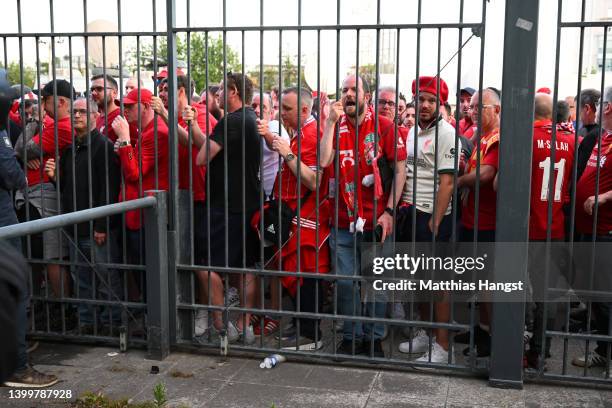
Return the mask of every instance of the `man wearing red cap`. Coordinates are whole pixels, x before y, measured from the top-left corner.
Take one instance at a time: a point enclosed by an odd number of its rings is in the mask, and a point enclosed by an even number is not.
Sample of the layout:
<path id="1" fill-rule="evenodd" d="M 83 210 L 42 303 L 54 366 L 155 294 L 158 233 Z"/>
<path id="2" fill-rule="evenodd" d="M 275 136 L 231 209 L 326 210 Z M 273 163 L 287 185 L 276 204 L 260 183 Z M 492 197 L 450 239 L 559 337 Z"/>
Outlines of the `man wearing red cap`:
<path id="1" fill-rule="evenodd" d="M 136 88 L 123 98 L 124 116 L 118 116 L 112 123 L 113 130 L 117 134 L 118 150 L 125 182 L 125 191 L 122 201 L 132 200 L 142 197 L 147 190 L 168 190 L 168 176 L 169 172 L 168 159 L 168 129 L 161 117 L 156 119 L 151 105 L 152 95 L 149 90 Z M 144 261 L 144 250 L 140 248 L 141 240 L 141 218 L 138 210 L 126 212 L 127 240 L 128 254 L 132 257 L 131 261 L 140 264 Z M 155 123 L 157 123 L 157 134 L 155 130 Z M 130 136 L 130 131 L 137 133 Z M 140 93 L 140 104 L 138 103 Z"/>
<path id="2" fill-rule="evenodd" d="M 413 80 L 412 87 L 413 97 L 418 98 L 417 124 L 409 132 L 407 143 L 408 157 L 406 167 L 406 179 L 398 221 L 398 241 L 407 241 L 423 242 L 430 242 L 434 239 L 439 242 L 449 241 L 452 232 L 451 201 L 455 173 L 455 129 L 443 117 L 440 113 L 448 99 L 448 86 L 442 78 L 426 76 L 419 78 L 417 96 L 417 82 Z M 400 344 L 399 351 L 407 353 L 425 353 L 418 361 L 423 362 L 448 363 L 448 330 L 437 329 L 429 351 L 429 339 L 425 330 L 418 330 L 416 335 L 412 340 Z M 448 300 L 435 302 L 435 322 L 448 323 L 450 319 Z M 423 303 L 420 308 L 422 319 L 429 315 L 429 305 Z M 417 229 L 412 231 L 413 221 Z M 417 145 L 415 152 L 415 138 Z"/>
<path id="3" fill-rule="evenodd" d="M 91 83 L 90 90 L 92 99 L 98 106 L 99 117 L 96 121 L 96 127 L 99 132 L 107 136 L 113 143 L 117 140 L 117 136 L 111 126 L 115 118 L 120 115 L 119 105 L 116 101 L 118 94 L 118 85 L 115 79 L 109 75 L 96 75 L 91 78 Z"/>
<path id="4" fill-rule="evenodd" d="M 341 100 L 331 104 L 321 143 L 319 164 L 321 168 L 326 168 L 333 162 L 335 155 L 334 147 L 339 145 L 338 158 L 339 163 L 338 190 L 340 195 L 337 219 L 337 227 L 332 229 L 330 248 L 337 253 L 331 255 L 336 260 L 335 273 L 348 276 L 361 275 L 361 242 L 383 241 L 383 253 L 390 253 L 392 249 L 390 237 L 393 233 L 393 215 L 405 181 L 405 168 L 406 150 L 403 140 L 395 135 L 395 126 L 392 121 L 380 115 L 376 118 L 374 110 L 366 105 L 366 91 L 364 81 L 355 75 L 349 75 L 343 82 Z M 337 350 L 339 354 L 369 354 L 373 344 L 374 356 L 384 357 L 381 342 L 385 330 L 384 325 L 349 321 L 344 321 L 343 339 Z M 361 296 L 354 280 L 339 279 L 337 283 L 338 293 L 338 312 L 343 315 L 358 316 L 362 314 Z M 386 294 L 381 291 L 374 291 L 374 298 L 365 303 L 365 316 L 384 318 L 386 310 Z M 386 184 L 383 180 L 382 173 L 394 174 Z M 353 252 L 356 239 L 358 253 Z M 378 134 L 375 128 L 378 121 Z"/>

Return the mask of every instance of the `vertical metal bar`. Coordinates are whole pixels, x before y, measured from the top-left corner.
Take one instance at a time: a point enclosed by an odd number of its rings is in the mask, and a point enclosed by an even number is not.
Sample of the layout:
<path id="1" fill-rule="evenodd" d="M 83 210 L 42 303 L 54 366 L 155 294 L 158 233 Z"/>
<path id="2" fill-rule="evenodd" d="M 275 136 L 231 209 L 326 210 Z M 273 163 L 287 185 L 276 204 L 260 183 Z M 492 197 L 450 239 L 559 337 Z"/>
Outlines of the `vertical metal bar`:
<path id="1" fill-rule="evenodd" d="M 301 85 L 301 37 L 302 33 L 299 28 L 297 33 L 298 39 L 298 53 L 297 57 L 298 61 L 297 72 L 297 107 L 296 111 L 297 119 L 297 129 L 295 129 L 297 140 L 297 147 L 298 151 L 297 158 L 297 197 L 298 197 L 296 210 L 297 226 L 297 232 L 296 236 L 297 242 L 301 242 L 301 211 L 302 201 L 301 196 L 302 192 L 301 169 L 302 152 L 301 111 L 302 104 Z M 299 314 L 301 311 L 301 286 L 298 282 L 296 297 L 296 309 Z M 298 343 L 301 332 L 301 318 L 296 319 L 297 325 L 296 346 L 299 351 Z M 298 245 L 297 252 L 297 272 L 301 272 L 301 249 Z M 302 0 L 298 0 L 298 28 L 301 24 Z"/>
<path id="2" fill-rule="evenodd" d="M 177 139 L 175 135 L 177 127 L 177 103 L 176 96 L 177 84 L 176 73 L 177 61 L 176 34 L 174 30 L 176 23 L 176 8 L 174 0 L 167 0 L 166 5 L 166 23 L 168 74 L 168 132 L 169 170 L 169 207 L 167 239 L 169 249 L 168 253 L 169 287 L 169 306 L 171 311 L 170 316 L 170 337 L 173 343 L 176 342 L 176 309 L 177 277 L 176 262 L 178 254 L 178 233 L 179 229 L 178 202 L 178 152 Z"/>
<path id="3" fill-rule="evenodd" d="M 264 40 L 264 0 L 259 0 L 260 23 L 259 56 L 259 83 L 260 97 L 259 101 L 260 111 L 259 120 L 263 119 L 264 95 L 263 62 Z M 259 284 L 259 300 L 261 309 L 266 309 L 265 304 L 265 276 L 262 276 L 257 280 Z M 259 254 L 261 270 L 266 269 L 265 259 L 264 244 L 260 239 Z M 259 204 L 259 208 L 260 214 L 264 213 L 264 199 L 265 192 L 263 183 L 260 189 Z M 260 168 L 263 169 L 264 153 L 264 144 L 267 142 L 262 138 L 260 145 Z M 260 319 L 260 331 L 264 334 L 265 328 L 265 312 L 264 318 Z M 260 215 L 259 227 L 259 231 L 264 231 L 264 217 Z M 275 289 L 273 286 L 274 278 L 270 279 L 270 293 L 272 294 Z M 260 336 L 260 346 L 263 347 L 264 343 L 264 336 Z M 270 110 L 273 111 L 273 103 L 270 93 Z M 281 123 L 279 119 L 279 127 L 278 132 L 282 135 Z M 274 117 L 270 117 L 270 120 L 274 120 Z M 277 164 L 277 174 L 278 172 L 278 162 Z M 270 192 L 274 195 L 274 190 Z"/>
<path id="4" fill-rule="evenodd" d="M 359 165 L 360 161 L 359 148 L 359 118 L 361 113 L 359 109 L 359 69 L 360 29 L 356 29 L 356 40 L 355 49 L 356 53 L 355 60 L 355 72 L 356 80 L 355 86 L 356 90 L 355 93 L 356 103 L 355 131 L 354 156 L 355 158 L 354 173 L 355 198 L 354 203 L 354 222 L 355 227 L 358 219 L 360 207 L 359 206 L 358 193 L 360 180 L 359 175 Z M 353 239 L 353 277 L 359 274 L 358 266 L 360 263 L 358 260 L 358 233 L 356 228 L 354 228 Z M 352 280 L 352 311 L 351 315 L 354 315 L 356 310 L 362 306 L 357 300 L 357 296 L 359 289 L 357 280 Z M 353 342 L 355 342 L 356 326 L 353 322 L 352 327 L 352 336 Z M 369 346 L 373 347 L 373 336 Z M 369 109 L 369 106 L 364 106 L 364 109 Z M 365 88 L 361 91 L 365 92 Z M 363 322 L 360 323 L 363 327 Z"/>
<path id="5" fill-rule="evenodd" d="M 548 279 L 550 275 L 552 226 L 553 220 L 552 212 L 553 208 L 555 177 L 555 166 L 557 131 L 557 107 L 559 80 L 559 73 L 561 32 L 562 0 L 558 0 L 557 24 L 556 45 L 555 72 L 554 80 L 553 97 L 552 126 L 549 173 L 551 176 L 548 182 L 547 224 L 546 239 L 543 294 L 544 298 L 542 302 L 542 322 L 541 335 L 543 347 L 540 351 L 540 361 L 545 362 L 547 337 L 546 336 L 547 329 L 548 301 Z M 538 368 L 538 375 L 542 375 L 544 371 L 544 364 L 542 363 Z M 561 173 L 556 177 L 564 177 Z M 532 274 L 536 271 L 529 271 Z"/>
<path id="6" fill-rule="evenodd" d="M 335 151 L 333 164 L 334 168 L 334 183 L 333 187 L 334 195 L 334 219 L 333 224 L 334 238 L 333 261 L 334 269 L 337 270 L 338 260 L 338 218 L 337 216 L 339 208 L 339 172 L 339 127 L 336 125 L 335 138 Z M 336 49 L 335 96 L 335 100 L 339 102 L 341 93 L 340 72 L 340 50 L 341 30 L 337 27 L 336 34 Z M 334 283 L 333 304 L 333 312 L 334 316 L 338 316 L 338 282 L 337 279 Z M 336 0 L 336 24 L 339 28 L 341 19 L 341 0 Z M 337 338 L 336 327 L 337 320 L 333 320 L 332 329 L 333 339 Z M 352 352 L 356 351 L 355 350 L 353 341 Z M 334 347 L 334 353 L 336 353 L 336 347 Z"/>
<path id="7" fill-rule="evenodd" d="M 167 204 L 166 200 L 167 192 L 156 190 L 147 192 L 155 196 L 157 200 L 156 206 L 145 209 L 145 228 L 147 232 L 145 240 L 145 247 L 147 274 L 147 327 L 148 357 L 152 359 L 161 360 L 168 356 L 170 347 L 169 325 L 170 306 L 168 266 L 167 258 L 168 252 L 166 232 L 167 218 Z"/>
<path id="8" fill-rule="evenodd" d="M 574 144 L 576 147 L 574 151 L 572 174 L 571 182 L 572 192 L 570 199 L 570 216 L 568 237 L 569 245 L 569 259 L 574 259 L 574 253 L 576 194 L 577 179 L 578 153 L 579 140 L 578 137 L 578 126 L 576 126 L 574 137 Z M 585 27 L 580 27 L 580 33 L 578 61 L 577 89 L 575 106 L 577 114 L 577 124 L 580 124 L 580 107 L 582 103 L 581 98 L 583 60 L 582 58 L 584 50 L 584 35 Z M 569 337 L 563 337 L 563 352 L 562 375 L 567 375 L 567 359 L 569 347 Z M 565 310 L 565 332 L 569 334 L 570 316 L 570 308 L 571 304 L 568 298 Z M 581 22 L 585 22 L 586 0 L 582 0 L 581 9 Z"/>
<path id="9" fill-rule="evenodd" d="M 593 222 L 591 231 L 590 244 L 591 248 L 590 252 L 589 279 L 589 290 L 594 290 L 595 256 L 597 237 L 597 224 L 599 213 L 599 206 L 600 183 L 601 169 L 602 165 L 597 165 L 596 170 L 593 215 Z M 597 138 L 597 152 L 596 163 L 601 163 L 601 158 L 602 120 L 602 114 L 604 107 L 604 103 L 610 101 L 605 101 L 605 88 L 607 47 L 608 37 L 608 26 L 603 27 L 603 45 L 602 68 L 602 73 L 600 89 L 601 95 L 599 102 L 598 117 L 598 127 L 600 131 Z M 590 332 L 591 326 L 592 303 L 589 302 L 587 317 L 587 331 Z M 585 347 L 585 361 L 587 361 L 589 350 L 589 339 L 587 339 Z M 588 364 L 585 364 L 583 371 L 583 376 L 587 376 Z M 609 362 L 608 360 L 605 370 L 609 372 Z M 609 360 L 609 354 L 605 359 Z M 608 331 L 611 331 L 609 326 Z"/>
<path id="10" fill-rule="evenodd" d="M 500 148 L 497 221 L 497 242 L 515 242 L 512 246 L 502 248 L 497 245 L 495 253 L 494 279 L 499 282 L 516 280 L 517 272 L 524 277 L 527 270 L 528 217 L 524 215 L 529 213 L 533 122 L 533 103 L 536 67 L 539 1 L 527 0 L 517 0 L 506 7 L 504 46 L 504 60 L 502 89 L 506 90 L 502 96 L 502 107 L 501 134 L 509 137 L 500 140 Z M 518 302 L 513 303 L 503 302 L 505 298 L 503 294 L 495 294 L 491 326 L 492 330 L 489 384 L 496 387 L 513 388 L 522 388 L 523 374 L 522 361 L 523 351 L 524 303 Z M 528 30 L 516 26 L 516 21 L 520 18 L 534 25 Z M 512 93 L 512 89 L 526 90 Z"/>
<path id="11" fill-rule="evenodd" d="M 245 58 L 245 31 L 241 29 L 241 53 L 242 93 L 241 97 L 242 101 L 241 112 L 242 116 L 241 125 L 241 155 L 244 163 L 246 160 L 245 144 L 246 102 L 246 95 L 245 91 L 246 87 Z M 247 248 L 246 241 L 246 171 L 246 165 L 243 164 L 241 173 L 242 187 L 242 212 L 241 216 L 242 220 L 242 246 L 243 250 L 242 257 L 242 267 L 247 268 L 247 259 L 246 252 Z M 240 294 L 242 307 L 246 307 L 247 279 L 246 274 L 240 274 L 240 279 L 243 289 Z M 246 334 L 248 322 L 246 320 L 247 313 L 241 314 L 243 323 L 242 328 L 243 335 L 246 343 Z"/>

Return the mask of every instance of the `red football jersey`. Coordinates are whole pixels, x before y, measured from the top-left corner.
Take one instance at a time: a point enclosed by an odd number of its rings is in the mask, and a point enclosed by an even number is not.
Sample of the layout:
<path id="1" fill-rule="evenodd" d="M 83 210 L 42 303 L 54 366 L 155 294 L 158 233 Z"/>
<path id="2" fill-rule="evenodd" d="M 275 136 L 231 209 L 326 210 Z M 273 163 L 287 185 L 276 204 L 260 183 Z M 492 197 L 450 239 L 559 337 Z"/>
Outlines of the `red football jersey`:
<path id="1" fill-rule="evenodd" d="M 390 163 L 394 163 L 397 149 L 397 161 L 404 161 L 407 157 L 407 152 L 404 141 L 405 139 L 402 135 L 404 131 L 398 131 L 397 141 L 395 137 L 395 126 L 393 122 L 387 118 L 379 115 L 378 131 L 380 147 L 384 155 Z M 387 204 L 389 192 L 385 192 L 381 198 L 377 203 L 377 211 L 374 215 L 374 186 L 368 187 L 361 186 L 360 190 L 363 209 L 363 217 L 366 222 L 364 228 L 366 230 L 372 230 L 376 224 L 377 219 L 382 215 Z M 367 129 L 375 129 L 375 117 L 373 108 L 369 108 L 363 120 L 359 125 L 359 132 L 358 149 L 361 158 L 363 158 L 365 143 L 365 139 L 368 134 Z M 348 229 L 350 224 L 350 220 L 347 207 L 343 201 L 340 193 L 340 199 L 337 218 L 339 228 Z M 365 163 L 365 160 L 359 159 L 359 182 L 361 183 L 362 178 L 366 175 L 373 173 L 372 166 Z M 348 133 L 351 138 L 355 139 L 357 133 L 353 125 L 347 120 L 347 129 L 340 129 L 341 137 L 344 132 Z M 339 189 L 343 188 L 344 182 L 342 174 L 336 176 L 339 178 Z M 336 147 L 336 140 L 333 141 L 334 145 Z"/>
<path id="2" fill-rule="evenodd" d="M 118 108 L 110 112 L 106 118 L 103 111 L 96 120 L 96 127 L 100 133 L 108 137 L 108 139 L 115 143 L 117 139 L 117 135 L 115 133 L 112 127 L 112 123 L 116 117 L 120 115 L 121 110 Z"/>
<path id="3" fill-rule="evenodd" d="M 33 142 L 40 145 L 43 152 L 43 160 L 39 169 L 35 170 L 27 169 L 27 175 L 28 185 L 32 186 L 40 183 L 49 181 L 48 177 L 44 171 L 45 164 L 49 158 L 55 157 L 56 150 L 55 137 L 55 128 L 57 128 L 57 145 L 60 156 L 64 149 L 72 143 L 72 128 L 70 115 L 58 120 L 56 125 L 51 116 L 47 115 L 43 122 L 43 126 L 42 135 L 35 135 L 32 139 Z M 32 159 L 37 159 L 40 157 L 28 157 L 28 161 Z"/>
<path id="4" fill-rule="evenodd" d="M 586 213 L 584 209 L 584 202 L 590 197 L 595 195 L 595 185 L 597 173 L 599 170 L 599 188 L 598 193 L 602 194 L 612 190 L 612 133 L 604 132 L 601 141 L 601 154 L 599 160 L 599 166 L 597 165 L 598 147 L 596 144 L 587 163 L 586 167 L 582 175 L 577 184 L 576 193 L 576 228 L 578 232 L 585 234 L 592 234 L 593 220 L 593 216 Z M 609 203 L 599 206 L 596 232 L 597 235 L 608 236 L 612 233 L 612 203 Z"/>
<path id="5" fill-rule="evenodd" d="M 168 191 L 169 180 L 168 129 L 162 119 L 157 117 L 157 153 L 155 149 L 155 130 L 154 126 L 155 120 L 151 121 L 143 130 L 140 139 L 140 147 L 137 142 L 135 148 L 130 145 L 118 149 L 125 183 L 125 194 L 121 201 L 131 200 L 142 197 L 145 191 L 156 189 Z M 140 230 L 140 218 L 138 209 L 126 212 L 126 220 L 127 228 L 131 230 Z M 158 181 L 156 187 L 155 168 L 156 164 L 158 171 Z M 139 184 L 142 178 L 142 185 Z"/>
<path id="6" fill-rule="evenodd" d="M 193 201 L 204 201 L 206 192 L 205 185 L 206 166 L 196 166 L 196 160 L 199 149 L 192 144 L 191 149 L 179 143 L 178 148 L 179 182 L 179 190 L 190 190 L 189 157 L 189 150 L 191 150 L 191 159 L 193 194 Z M 207 112 L 206 108 L 198 103 L 193 105 L 197 112 L 197 122 L 203 134 L 210 135 L 217 122 L 215 118 Z M 187 130 L 187 125 L 183 120 L 181 115 L 178 120 L 178 125 Z M 207 115 L 208 117 L 208 134 L 206 134 L 207 124 Z"/>
<path id="7" fill-rule="evenodd" d="M 541 240 L 547 237 L 549 196 L 552 198 L 552 216 L 551 239 L 562 239 L 564 235 L 564 218 L 563 206 L 568 196 L 574 159 L 575 145 L 574 133 L 557 127 L 555 149 L 555 160 L 553 174 L 550 173 L 552 145 L 552 122 L 548 120 L 534 121 L 531 191 L 529 238 L 533 240 Z M 553 193 L 549 193 L 550 177 L 553 176 Z"/>
<path id="8" fill-rule="evenodd" d="M 496 192 L 493 188 L 493 182 L 486 185 L 480 185 L 479 190 L 479 204 L 478 208 L 479 216 L 477 229 L 475 226 L 475 211 L 476 207 L 475 196 L 475 189 L 471 189 L 468 196 L 467 203 L 463 206 L 462 217 L 463 226 L 469 229 L 490 230 L 495 230 L 496 220 L 496 201 L 497 197 Z M 481 137 L 479 152 L 476 145 L 468 162 L 466 174 L 476 171 L 478 157 L 478 152 L 481 158 L 480 165 L 489 165 L 498 168 L 499 150 L 499 129 L 495 129 L 490 133 Z"/>

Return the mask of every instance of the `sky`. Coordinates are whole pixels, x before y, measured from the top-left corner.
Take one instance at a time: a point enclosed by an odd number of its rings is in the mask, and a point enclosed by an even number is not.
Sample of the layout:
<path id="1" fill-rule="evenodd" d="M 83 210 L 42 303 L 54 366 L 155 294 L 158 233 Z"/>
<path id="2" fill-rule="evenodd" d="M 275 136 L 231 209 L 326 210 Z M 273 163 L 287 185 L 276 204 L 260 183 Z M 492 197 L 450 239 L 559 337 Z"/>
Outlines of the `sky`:
<path id="1" fill-rule="evenodd" d="M 107 20 L 118 26 L 117 9 L 121 7 L 121 30 L 127 32 L 166 30 L 166 0 L 110 0 L 104 1 L 52 0 L 55 32 L 83 32 L 84 26 L 83 4 L 87 3 L 87 21 Z M 337 24 L 337 2 L 332 0 L 262 0 L 264 9 L 263 20 L 265 26 L 295 26 L 300 22 L 304 26 Z M 382 24 L 417 23 L 417 0 L 380 0 L 380 9 L 378 14 L 376 0 L 340 0 L 340 24 L 375 24 L 379 13 Z M 484 86 L 501 87 L 505 0 L 490 0 L 486 6 L 486 19 L 485 54 L 483 72 Z M 356 63 L 356 34 L 354 30 L 342 31 L 339 53 L 336 49 L 336 31 L 321 31 L 320 73 L 321 89 L 334 90 L 337 69 L 335 56 L 339 54 L 340 78 Z M 537 86 L 554 87 L 557 0 L 540 0 Z M 564 30 L 562 37 L 562 63 L 560 67 L 560 96 L 575 93 L 578 75 L 577 30 Z M 401 30 L 399 35 L 400 51 L 398 74 L 400 91 L 409 91 L 412 79 L 416 74 L 416 30 Z M 21 0 L 22 20 L 22 33 L 50 32 L 50 0 Z M 226 23 L 228 27 L 260 26 L 260 0 L 226 0 Z M 190 27 L 221 27 L 223 23 L 223 0 L 191 0 L 190 5 Z M 440 47 L 440 65 L 450 62 L 441 75 L 452 89 L 456 89 L 458 73 L 457 58 L 452 58 L 458 47 L 458 29 L 441 30 Z M 455 23 L 459 21 L 460 0 L 422 1 L 421 19 L 423 23 Z M 479 78 L 479 60 L 482 38 L 472 37 L 462 50 L 461 86 L 477 87 Z M 437 70 L 438 30 L 421 30 L 420 75 L 433 75 Z M 317 31 L 303 30 L 301 34 L 301 47 L 302 63 L 306 68 L 307 81 L 316 88 L 317 56 Z M 246 67 L 258 65 L 260 57 L 260 36 L 258 31 L 247 31 L 245 35 L 245 63 Z M 279 64 L 279 32 L 265 32 L 263 50 L 265 64 Z M 3 32 L 13 33 L 18 31 L 16 0 L 2 0 L 5 6 Z M 483 0 L 464 0 L 464 23 L 478 23 L 482 17 Z M 283 32 L 282 50 L 284 55 L 296 56 L 298 52 L 298 32 L 288 30 Z M 23 39 L 22 50 L 24 64 L 34 65 L 36 60 L 34 38 Z M 579 19 L 579 0 L 564 0 L 564 21 Z M 360 49 L 375 50 L 376 30 L 362 30 L 360 34 Z M 187 0 L 176 0 L 176 27 L 187 27 Z M 7 42 L 7 55 L 9 60 L 19 60 L 19 41 L 12 37 Z M 241 50 L 241 33 L 235 30 L 227 35 L 228 44 L 237 51 Z M 361 51 L 359 64 L 374 63 L 372 51 L 368 56 Z M 382 85 L 395 85 L 395 75 L 381 75 Z M 75 54 L 84 49 L 82 39 L 73 39 L 72 46 Z M 56 47 L 57 56 L 67 54 L 68 40 Z M 134 46 L 134 37 L 125 37 L 123 41 L 124 52 Z M 398 34 L 395 29 L 381 31 L 381 37 L 389 39 Z M 39 50 L 41 61 L 48 57 L 48 45 L 43 44 Z M 467 28 L 463 33 L 463 42 L 471 35 Z M 153 19 L 153 6 L 157 9 L 155 25 Z"/>

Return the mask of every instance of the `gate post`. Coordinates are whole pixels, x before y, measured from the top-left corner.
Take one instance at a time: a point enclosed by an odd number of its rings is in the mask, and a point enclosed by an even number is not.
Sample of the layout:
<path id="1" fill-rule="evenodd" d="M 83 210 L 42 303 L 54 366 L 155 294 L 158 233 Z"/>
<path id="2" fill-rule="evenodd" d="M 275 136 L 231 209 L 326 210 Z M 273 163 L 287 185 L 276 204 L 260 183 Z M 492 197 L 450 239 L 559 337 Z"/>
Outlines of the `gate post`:
<path id="1" fill-rule="evenodd" d="M 167 238 L 167 223 L 168 219 L 167 192 L 154 190 L 145 192 L 145 195 L 152 194 L 157 198 L 156 206 L 145 209 L 145 244 L 146 266 L 147 331 L 148 351 L 148 357 L 157 360 L 162 360 L 169 355 L 169 303 L 168 280 L 168 266 L 167 255 L 168 251 Z"/>
<path id="2" fill-rule="evenodd" d="M 527 276 L 528 234 L 529 216 L 534 96 L 537 48 L 539 0 L 515 0 L 506 3 L 502 92 L 502 100 L 497 208 L 497 222 L 494 278 L 496 282 L 514 282 Z M 502 294 L 494 297 L 491 332 L 492 338 L 489 383 L 493 387 L 522 389 L 523 384 L 523 366 L 524 302 L 503 302 L 509 299 Z M 502 243 L 514 243 L 509 246 Z"/>

